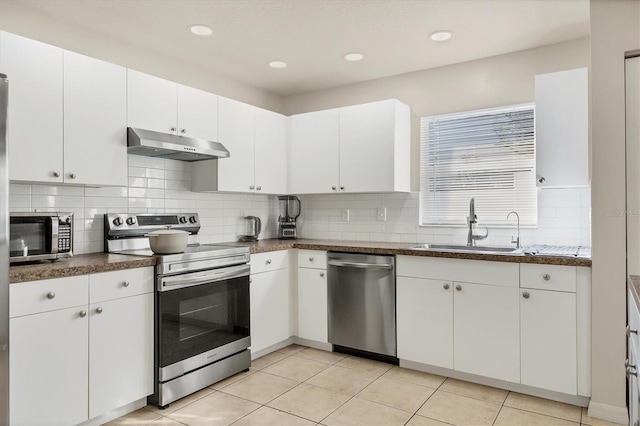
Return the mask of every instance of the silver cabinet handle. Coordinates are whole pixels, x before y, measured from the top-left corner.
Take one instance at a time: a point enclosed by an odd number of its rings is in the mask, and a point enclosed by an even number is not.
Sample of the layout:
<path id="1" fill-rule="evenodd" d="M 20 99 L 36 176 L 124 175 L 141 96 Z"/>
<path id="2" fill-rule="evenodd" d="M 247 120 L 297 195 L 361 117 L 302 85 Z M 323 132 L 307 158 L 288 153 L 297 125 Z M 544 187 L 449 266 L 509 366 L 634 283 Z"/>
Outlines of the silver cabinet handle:
<path id="1" fill-rule="evenodd" d="M 128 281 L 124 281 L 122 285 L 124 286 L 122 287 L 128 287 L 130 286 L 130 282 Z"/>
<path id="2" fill-rule="evenodd" d="M 103 312 L 103 308 L 101 307 L 97 307 L 95 311 L 96 311 L 97 314 L 101 314 Z"/>
<path id="3" fill-rule="evenodd" d="M 530 298 L 530 293 L 528 292 L 524 292 L 523 293 L 522 292 L 523 298 L 528 299 Z"/>
<path id="4" fill-rule="evenodd" d="M 363 269 L 393 269 L 393 264 L 376 264 L 356 262 L 345 262 L 333 260 L 330 260 L 326 263 L 331 266 L 356 268 Z"/>
<path id="5" fill-rule="evenodd" d="M 60 177 L 60 173 L 56 171 L 52 172 L 53 177 Z"/>
<path id="6" fill-rule="evenodd" d="M 456 285 L 455 287 L 456 291 L 461 291 L 462 289 L 461 285 Z"/>
<path id="7" fill-rule="evenodd" d="M 266 260 L 265 264 L 268 265 L 269 265 L 273 262 L 269 259 L 267 260 Z"/>
<path id="8" fill-rule="evenodd" d="M 551 278 L 552 277 L 548 274 L 545 274 L 544 273 L 543 278 L 545 281 L 549 281 Z"/>
<path id="9" fill-rule="evenodd" d="M 446 291 L 447 290 L 450 288 L 450 285 L 446 283 L 443 285 L 443 287 Z"/>
<path id="10" fill-rule="evenodd" d="M 253 282 L 252 278 L 249 278 L 249 283 L 251 284 Z"/>
<path id="11" fill-rule="evenodd" d="M 310 257 L 308 258 L 310 262 L 313 262 L 314 258 L 312 257 Z"/>
<path id="12" fill-rule="evenodd" d="M 79 313 L 79 317 L 83 318 L 87 316 L 87 312 L 85 310 L 81 310 Z"/>
<path id="13" fill-rule="evenodd" d="M 55 292 L 48 292 L 46 296 L 48 300 L 54 299 L 56 295 Z"/>
<path id="14" fill-rule="evenodd" d="M 335 190 L 337 189 L 336 186 L 332 186 L 332 190 L 336 191 Z"/>
<path id="15" fill-rule="evenodd" d="M 172 127 L 174 126 L 170 127 L 170 131 L 173 132 L 175 132 L 177 130 L 176 127 Z"/>
<path id="16" fill-rule="evenodd" d="M 633 330 L 629 325 L 626 328 L 626 336 L 629 337 L 632 333 L 637 335 L 637 330 Z"/>
<path id="17" fill-rule="evenodd" d="M 69 176 L 71 179 L 75 179 L 76 178 L 76 174 L 74 173 L 70 173 Z"/>
<path id="18" fill-rule="evenodd" d="M 250 187 L 250 190 L 254 190 L 255 188 L 254 184 L 253 186 L 252 184 Z"/>
<path id="19" fill-rule="evenodd" d="M 186 128 L 184 128 L 179 131 L 183 134 L 186 134 L 187 132 Z"/>
<path id="20" fill-rule="evenodd" d="M 261 186 L 257 186 L 256 190 L 257 189 L 259 192 L 261 190 Z"/>
<path id="21" fill-rule="evenodd" d="M 320 274 L 320 277 L 324 277 L 325 275 L 325 273 L 324 272 L 320 272 L 319 276 Z"/>
<path id="22" fill-rule="evenodd" d="M 638 373 L 637 366 L 636 364 L 630 364 L 629 360 L 628 358 L 625 362 L 626 372 L 627 377 L 631 375 L 637 376 Z"/>

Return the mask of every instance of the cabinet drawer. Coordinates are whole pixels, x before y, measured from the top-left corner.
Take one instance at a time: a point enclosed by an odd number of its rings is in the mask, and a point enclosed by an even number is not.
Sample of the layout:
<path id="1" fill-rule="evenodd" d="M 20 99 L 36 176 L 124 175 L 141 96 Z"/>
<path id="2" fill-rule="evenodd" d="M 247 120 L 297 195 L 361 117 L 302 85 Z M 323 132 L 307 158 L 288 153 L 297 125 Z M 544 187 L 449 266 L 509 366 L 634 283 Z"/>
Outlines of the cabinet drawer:
<path id="1" fill-rule="evenodd" d="M 154 269 L 150 267 L 99 273 L 89 275 L 90 289 L 90 303 L 115 299 L 153 292 L 154 288 Z"/>
<path id="2" fill-rule="evenodd" d="M 440 258 L 417 256 L 397 256 L 397 264 L 396 275 L 400 276 L 450 281 L 466 282 L 518 288 L 519 276 L 519 264 L 513 263 L 478 260 L 468 260 Z"/>
<path id="3" fill-rule="evenodd" d="M 88 275 L 82 275 L 80 276 L 68 277 L 11 284 L 9 288 L 10 290 L 10 318 L 15 317 L 62 309 L 87 304 L 88 296 Z"/>
<path id="4" fill-rule="evenodd" d="M 520 288 L 526 288 L 559 291 L 572 292 L 576 292 L 576 277 L 577 273 L 575 267 L 568 266 L 550 265 L 528 264 L 521 264 L 520 269 Z"/>
<path id="5" fill-rule="evenodd" d="M 251 274 L 259 273 L 281 269 L 285 269 L 289 267 L 289 250 L 283 250 L 281 251 L 277 251 L 265 253 L 253 254 L 251 255 L 250 262 Z"/>
<path id="6" fill-rule="evenodd" d="M 327 269 L 327 255 L 326 251 L 310 250 L 298 250 L 298 267 L 310 268 L 321 269 Z"/>

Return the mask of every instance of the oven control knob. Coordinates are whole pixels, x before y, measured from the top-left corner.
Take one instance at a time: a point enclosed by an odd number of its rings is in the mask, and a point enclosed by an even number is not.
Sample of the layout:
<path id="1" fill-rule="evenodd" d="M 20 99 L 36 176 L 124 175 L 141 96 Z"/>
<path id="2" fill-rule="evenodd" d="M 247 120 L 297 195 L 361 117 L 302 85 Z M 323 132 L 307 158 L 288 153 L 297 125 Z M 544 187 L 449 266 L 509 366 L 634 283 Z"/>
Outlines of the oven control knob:
<path id="1" fill-rule="evenodd" d="M 123 223 L 122 219 L 120 217 L 116 217 L 113 221 L 113 224 L 116 226 L 121 226 Z"/>
<path id="2" fill-rule="evenodd" d="M 179 222 L 182 224 L 186 223 L 187 222 L 187 218 L 184 216 L 183 216 L 179 218 Z"/>
<path id="3" fill-rule="evenodd" d="M 126 219 L 126 223 L 129 225 L 133 225 L 137 222 L 136 221 L 135 217 L 129 217 Z"/>
<path id="4" fill-rule="evenodd" d="M 190 224 L 191 223 L 195 223 L 197 222 L 197 218 L 195 216 L 191 216 L 189 219 Z"/>

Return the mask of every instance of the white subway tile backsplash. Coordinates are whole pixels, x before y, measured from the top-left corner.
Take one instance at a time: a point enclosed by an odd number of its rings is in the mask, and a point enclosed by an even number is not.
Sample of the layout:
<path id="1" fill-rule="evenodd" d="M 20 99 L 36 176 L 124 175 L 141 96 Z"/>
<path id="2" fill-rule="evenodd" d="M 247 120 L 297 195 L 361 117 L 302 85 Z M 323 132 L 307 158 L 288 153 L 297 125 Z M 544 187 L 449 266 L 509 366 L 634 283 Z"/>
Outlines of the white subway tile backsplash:
<path id="1" fill-rule="evenodd" d="M 277 234 L 279 203 L 276 196 L 259 194 L 203 193 L 191 192 L 191 163 L 135 156 L 129 156 L 129 186 L 101 188 L 57 185 L 34 185 L 14 183 L 10 185 L 10 211 L 72 211 L 76 217 L 75 253 L 85 253 L 103 250 L 103 213 L 133 213 L 198 212 L 202 222 L 200 238 L 203 243 L 218 243 L 235 240 L 245 230 L 242 215 L 258 215 L 264 224 L 261 238 L 274 238 Z M 419 193 L 347 194 L 300 195 L 303 209 L 299 222 L 299 235 L 304 238 L 415 243 L 466 244 L 467 227 L 419 226 Z M 521 244 L 557 244 L 590 245 L 590 188 L 549 188 L 539 190 L 539 228 L 521 230 Z M 514 227 L 489 228 L 489 237 L 482 243 L 501 246 L 511 246 L 511 236 L 516 234 Z M 377 208 L 386 208 L 387 221 L 377 221 Z M 350 222 L 342 221 L 342 209 L 350 209 Z"/>
<path id="2" fill-rule="evenodd" d="M 303 220 L 300 233 L 304 238 L 316 238 L 322 224 L 329 225 L 329 238 L 345 240 L 350 239 L 352 231 L 351 224 L 356 223 L 356 238 L 361 239 L 366 238 L 365 233 L 372 240 L 453 244 L 466 244 L 467 228 L 463 226 L 452 227 L 440 226 L 418 226 L 419 216 L 419 193 L 408 193 L 362 194 L 351 195 L 347 194 L 313 195 L 302 196 L 303 208 Z M 590 188 L 546 188 L 538 190 L 538 227 L 534 229 L 521 229 L 521 241 L 523 245 L 540 244 L 571 244 L 590 245 Z M 482 243 L 500 246 L 511 246 L 511 237 L 516 235 L 515 220 L 512 227 L 489 228 L 489 237 Z M 376 213 L 378 208 L 387 208 L 387 222 L 378 222 Z M 351 221 L 346 224 L 342 221 L 341 209 L 350 209 Z M 479 232 L 484 232 L 481 226 Z"/>

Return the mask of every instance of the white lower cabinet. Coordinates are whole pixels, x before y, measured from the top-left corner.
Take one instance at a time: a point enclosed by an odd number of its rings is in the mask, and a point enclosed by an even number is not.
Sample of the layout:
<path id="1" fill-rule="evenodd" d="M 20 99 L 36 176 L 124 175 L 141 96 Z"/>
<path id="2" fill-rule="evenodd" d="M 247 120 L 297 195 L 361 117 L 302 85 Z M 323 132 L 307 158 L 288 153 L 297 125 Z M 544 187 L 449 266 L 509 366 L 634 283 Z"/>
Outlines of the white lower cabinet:
<path id="1" fill-rule="evenodd" d="M 89 418 L 96 417 L 153 393 L 153 336 L 154 296 L 152 292 L 140 295 L 91 304 L 89 308 L 89 330 L 90 334 L 89 351 Z"/>
<path id="2" fill-rule="evenodd" d="M 403 360 L 429 365 L 574 396 L 590 396 L 590 315 L 589 311 L 590 273 L 588 268 L 565 266 L 428 258 L 409 256 L 397 256 L 397 331 L 398 357 Z"/>
<path id="3" fill-rule="evenodd" d="M 298 270 L 297 285 L 298 318 L 297 337 L 323 343 L 328 343 L 328 315 L 327 292 L 326 259 L 326 251 L 298 250 Z"/>
<path id="4" fill-rule="evenodd" d="M 89 323 L 85 307 L 79 306 L 70 308 L 10 319 L 10 424 L 15 425 L 71 425 L 80 423 L 88 419 L 87 399 L 88 391 L 88 331 Z"/>
<path id="5" fill-rule="evenodd" d="M 397 277 L 396 286 L 397 320 L 397 349 L 399 358 L 411 361 L 452 369 L 453 365 L 453 286 L 451 281 L 406 277 Z"/>
<path id="6" fill-rule="evenodd" d="M 520 301 L 521 317 L 521 361 L 522 365 L 521 376 L 521 383 L 527 385 L 569 394 L 577 394 L 577 363 L 576 304 L 576 293 L 561 292 L 527 289 L 521 289 Z"/>
<path id="7" fill-rule="evenodd" d="M 77 424 L 101 415 L 145 397 L 153 392 L 153 268 L 139 268 L 130 270 L 12 284 L 10 288 L 10 406 L 11 424 L 20 425 L 48 424 L 65 425 Z"/>
<path id="8" fill-rule="evenodd" d="M 520 382 L 520 366 L 518 288 L 454 282 L 455 289 L 454 302 L 454 366 L 455 370 L 512 382 Z"/>
<path id="9" fill-rule="evenodd" d="M 279 343 L 291 337 L 291 322 L 289 264 L 288 250 L 267 253 L 255 254 L 251 255 L 250 315 L 251 350 L 253 354 Z"/>

